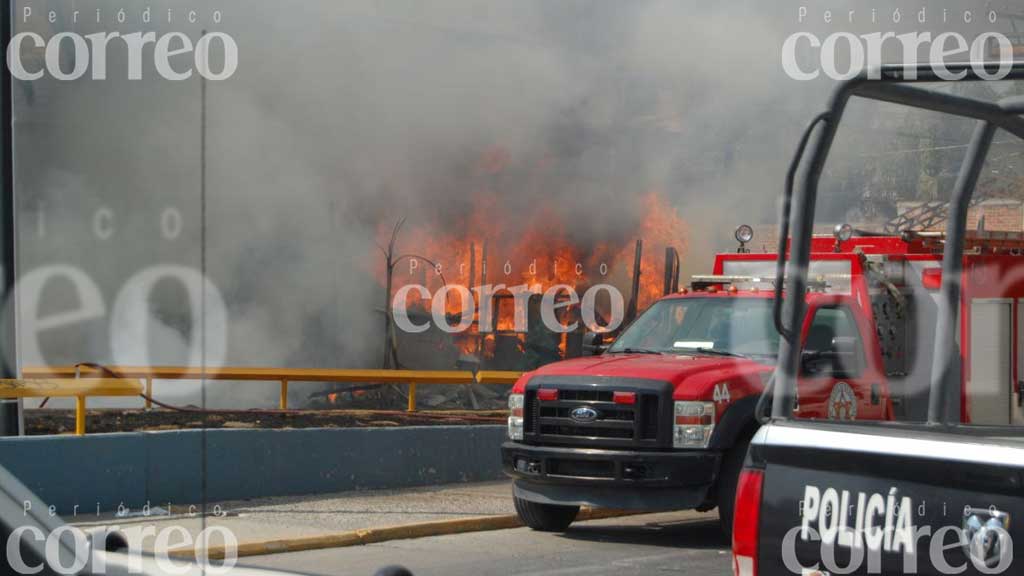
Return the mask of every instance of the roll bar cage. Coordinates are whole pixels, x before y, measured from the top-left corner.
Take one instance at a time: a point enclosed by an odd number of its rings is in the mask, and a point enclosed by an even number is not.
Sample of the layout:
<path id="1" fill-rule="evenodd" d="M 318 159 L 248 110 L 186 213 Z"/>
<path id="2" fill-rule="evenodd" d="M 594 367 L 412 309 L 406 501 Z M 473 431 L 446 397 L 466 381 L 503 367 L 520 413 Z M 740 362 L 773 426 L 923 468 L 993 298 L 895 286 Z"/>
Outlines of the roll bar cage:
<path id="1" fill-rule="evenodd" d="M 956 340 L 956 331 L 965 230 L 968 208 L 996 130 L 1000 128 L 1024 140 L 1024 97 L 1012 97 L 992 102 L 923 89 L 914 84 L 952 82 L 941 77 L 931 64 L 910 66 L 887 66 L 867 71 L 837 87 L 825 112 L 815 117 L 805 130 L 788 171 L 780 221 L 773 314 L 776 327 L 782 337 L 773 386 L 766 387 L 765 400 L 771 395 L 771 419 L 784 419 L 792 414 L 800 362 L 799 330 L 806 310 L 804 299 L 795 297 L 783 298 L 783 285 L 787 295 L 806 293 L 813 223 L 820 178 L 848 102 L 854 96 L 973 119 L 977 122 L 952 193 L 943 258 L 941 285 L 927 419 L 928 425 L 954 425 L 960 422 L 960 368 Z M 1005 62 L 951 64 L 944 66 L 949 73 L 960 77 L 959 82 L 990 81 Z M 1008 74 L 998 79 L 1003 81 L 1024 79 L 1024 63 L 1010 65 Z M 792 232 L 788 267 L 785 243 Z M 794 186 L 802 164 L 804 168 L 798 187 Z M 804 163 L 804 153 L 808 149 L 810 157 Z"/>

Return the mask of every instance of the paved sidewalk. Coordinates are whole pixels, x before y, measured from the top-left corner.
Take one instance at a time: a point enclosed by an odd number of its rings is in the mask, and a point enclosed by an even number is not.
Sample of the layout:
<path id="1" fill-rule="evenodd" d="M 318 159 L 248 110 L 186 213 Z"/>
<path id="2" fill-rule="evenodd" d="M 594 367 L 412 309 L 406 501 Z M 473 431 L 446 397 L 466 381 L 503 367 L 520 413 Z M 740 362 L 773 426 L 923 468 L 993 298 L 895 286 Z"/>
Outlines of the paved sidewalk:
<path id="1" fill-rule="evenodd" d="M 303 497 L 284 497 L 256 500 L 209 503 L 206 528 L 218 527 L 228 529 L 245 555 L 285 552 L 289 547 L 296 549 L 330 548 L 438 534 L 505 528 L 514 515 L 511 482 L 501 481 L 391 490 L 350 492 Z M 141 511 L 133 510 L 127 518 L 114 516 L 86 517 L 73 524 L 87 531 L 116 526 L 127 538 L 132 550 L 184 552 L 191 558 L 197 538 L 203 529 L 203 517 L 187 514 L 187 507 L 181 506 L 146 517 L 138 516 Z M 714 519 L 717 514 L 684 511 L 658 515 L 645 515 L 626 522 L 660 521 L 685 522 Z M 206 547 L 216 549 L 226 544 L 222 534 L 213 534 Z M 580 522 L 622 523 L 623 519 L 603 520 L 584 520 Z"/>
<path id="2" fill-rule="evenodd" d="M 257 500 L 210 503 L 208 510 L 217 505 L 224 515 L 206 517 L 206 525 L 228 528 L 241 543 L 264 540 L 298 538 L 348 531 L 471 517 L 514 514 L 510 482 L 501 481 L 391 490 L 350 492 L 303 497 L 283 497 Z M 184 528 L 194 539 L 202 529 L 202 518 L 185 514 L 187 507 L 173 507 L 171 516 L 163 515 L 117 517 L 111 514 L 81 522 L 68 521 L 83 529 L 90 530 L 116 525 L 128 538 L 133 548 L 140 545 L 142 550 L 154 551 L 158 534 L 170 528 Z M 169 549 L 178 548 L 185 536 L 179 531 L 167 534 L 163 547 Z M 219 544 L 219 536 L 215 536 L 215 543 Z"/>

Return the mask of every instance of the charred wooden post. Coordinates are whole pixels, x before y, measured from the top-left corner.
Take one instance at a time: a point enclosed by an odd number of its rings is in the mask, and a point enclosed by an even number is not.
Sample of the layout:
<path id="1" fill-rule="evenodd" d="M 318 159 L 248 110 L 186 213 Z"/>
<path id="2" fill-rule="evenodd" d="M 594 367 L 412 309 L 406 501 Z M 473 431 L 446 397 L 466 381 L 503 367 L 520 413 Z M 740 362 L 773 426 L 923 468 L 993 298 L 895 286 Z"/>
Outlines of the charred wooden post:
<path id="1" fill-rule="evenodd" d="M 476 250 L 475 243 L 470 243 L 469 270 L 469 275 L 468 277 L 470 286 L 469 287 L 472 291 L 472 285 L 476 278 Z"/>
<path id="2" fill-rule="evenodd" d="M 488 252 L 488 242 L 485 238 L 482 249 L 481 268 L 480 286 L 484 286 L 487 284 Z"/>
<path id="3" fill-rule="evenodd" d="M 396 260 L 394 256 L 394 247 L 398 233 L 405 219 L 396 223 L 387 249 L 384 254 L 386 262 L 386 280 L 384 310 L 385 332 L 385 341 L 384 358 L 382 364 L 384 368 L 397 368 L 397 346 L 395 340 L 394 325 L 391 302 L 393 287 L 393 276 Z"/>
<path id="4" fill-rule="evenodd" d="M 393 280 L 393 268 L 392 255 L 390 251 L 385 254 L 386 264 L 386 278 L 384 294 L 384 326 L 385 330 L 384 353 L 384 357 L 382 363 L 382 367 L 386 368 L 390 367 L 392 340 L 392 328 L 393 324 L 392 320 L 391 299 Z"/>
<path id="5" fill-rule="evenodd" d="M 479 310 L 480 303 L 476 301 L 476 295 L 473 291 L 473 284 L 476 279 L 476 247 L 474 242 L 470 242 L 468 281 L 471 297 L 476 305 L 474 309 Z M 482 349 L 482 336 L 479 329 L 479 320 L 477 332 L 474 342 L 473 352 L 478 355 Z"/>
<path id="6" fill-rule="evenodd" d="M 663 294 L 667 295 L 673 293 L 678 292 L 679 288 L 680 258 L 677 250 L 673 247 L 666 247 L 665 256 L 664 283 Z"/>
<path id="7" fill-rule="evenodd" d="M 632 273 L 631 296 L 625 312 L 624 324 L 627 324 L 637 317 L 641 272 L 642 248 L 643 243 L 642 239 L 637 239 L 636 244 L 633 271 Z"/>

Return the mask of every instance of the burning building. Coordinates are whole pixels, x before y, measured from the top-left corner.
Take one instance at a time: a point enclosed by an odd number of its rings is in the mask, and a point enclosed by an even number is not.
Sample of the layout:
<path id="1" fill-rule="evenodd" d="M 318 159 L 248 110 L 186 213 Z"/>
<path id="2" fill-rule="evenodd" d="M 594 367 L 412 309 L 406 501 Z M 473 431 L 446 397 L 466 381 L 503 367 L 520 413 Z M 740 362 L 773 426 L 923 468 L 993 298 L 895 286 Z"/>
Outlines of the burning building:
<path id="1" fill-rule="evenodd" d="M 528 370 L 548 362 L 581 355 L 585 332 L 614 332 L 655 299 L 678 285 L 679 261 L 686 248 L 685 224 L 677 211 L 656 191 L 641 196 L 637 220 L 630 234 L 619 233 L 603 239 L 599 230 L 586 240 L 575 237 L 565 223 L 577 216 L 563 207 L 539 206 L 524 218 L 505 218 L 501 199 L 493 195 L 478 195 L 468 211 L 446 226 L 408 221 L 402 227 L 381 223 L 378 245 L 388 247 L 377 273 L 387 297 L 389 333 L 383 365 L 410 368 L 450 368 L 460 365 L 481 369 Z M 392 319 L 397 308 L 405 320 L 395 329 Z M 545 313 L 541 307 L 546 296 L 550 310 Z"/>

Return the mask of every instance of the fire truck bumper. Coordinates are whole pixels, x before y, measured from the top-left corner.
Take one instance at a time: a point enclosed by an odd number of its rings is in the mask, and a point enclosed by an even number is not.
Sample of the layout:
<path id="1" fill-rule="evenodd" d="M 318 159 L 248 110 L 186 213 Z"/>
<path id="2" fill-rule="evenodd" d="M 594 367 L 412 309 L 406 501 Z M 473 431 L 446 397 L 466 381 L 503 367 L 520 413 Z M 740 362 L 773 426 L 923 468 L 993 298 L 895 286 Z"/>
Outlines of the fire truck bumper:
<path id="1" fill-rule="evenodd" d="M 514 486 L 516 496 L 526 500 L 547 504 L 572 505 L 639 510 L 676 510 L 698 508 L 707 502 L 718 474 L 720 454 L 713 451 L 688 451 L 656 452 L 586 449 L 528 445 L 507 441 L 502 447 L 503 467 L 506 474 L 515 479 Z"/>

